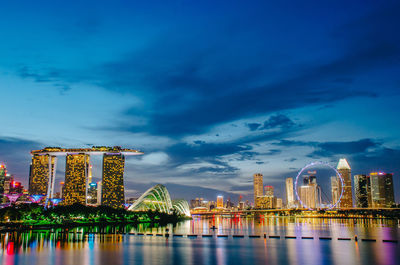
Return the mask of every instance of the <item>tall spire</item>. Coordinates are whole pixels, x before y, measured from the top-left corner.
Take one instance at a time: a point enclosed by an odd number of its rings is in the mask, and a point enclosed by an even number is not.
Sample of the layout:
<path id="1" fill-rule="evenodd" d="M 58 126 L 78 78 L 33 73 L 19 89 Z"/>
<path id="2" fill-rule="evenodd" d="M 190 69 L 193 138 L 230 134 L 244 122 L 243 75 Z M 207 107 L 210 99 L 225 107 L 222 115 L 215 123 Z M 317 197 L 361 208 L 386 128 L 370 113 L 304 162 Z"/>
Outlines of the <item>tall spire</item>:
<path id="1" fill-rule="evenodd" d="M 351 169 L 346 159 L 345 158 L 341 158 L 338 163 L 337 167 L 338 171 L 340 169 L 347 169 L 351 170 Z"/>

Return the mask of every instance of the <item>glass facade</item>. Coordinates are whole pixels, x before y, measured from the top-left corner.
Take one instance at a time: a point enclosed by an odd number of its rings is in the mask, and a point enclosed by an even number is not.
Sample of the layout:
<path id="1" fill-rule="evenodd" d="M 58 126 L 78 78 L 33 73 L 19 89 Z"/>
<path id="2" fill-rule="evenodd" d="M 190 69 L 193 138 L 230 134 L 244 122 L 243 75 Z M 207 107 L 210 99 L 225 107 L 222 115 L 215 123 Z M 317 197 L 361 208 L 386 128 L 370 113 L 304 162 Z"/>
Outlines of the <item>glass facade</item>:
<path id="1" fill-rule="evenodd" d="M 262 196 L 263 196 L 263 175 L 259 173 L 257 173 L 253 175 L 254 193 L 254 200 L 255 208 L 259 208 L 259 206 L 257 203 L 257 197 Z"/>
<path id="2" fill-rule="evenodd" d="M 166 213 L 171 214 L 174 209 L 179 215 L 191 216 L 190 214 L 189 205 L 186 200 L 175 200 L 172 202 L 168 191 L 165 186 L 159 184 L 154 186 L 149 189 L 132 204 L 127 210 L 134 211 L 145 211 L 150 210 L 162 212 Z"/>
<path id="3" fill-rule="evenodd" d="M 394 204 L 394 197 L 393 180 L 393 176 L 394 175 L 380 172 L 370 173 L 371 183 L 371 193 L 372 207 L 377 208 L 391 208 Z"/>
<path id="4" fill-rule="evenodd" d="M 341 175 L 343 179 L 344 185 L 343 194 L 340 203 L 340 208 L 351 208 L 353 207 L 352 192 L 351 173 L 351 169 L 346 159 L 340 159 L 337 168 L 338 171 Z M 338 181 L 339 187 L 339 191 L 342 189 L 341 185 L 342 185 L 341 181 Z"/>
<path id="5" fill-rule="evenodd" d="M 356 207 L 359 208 L 368 208 L 368 193 L 369 187 L 367 177 L 366 175 L 355 175 L 354 178 L 354 188 L 356 203 Z"/>

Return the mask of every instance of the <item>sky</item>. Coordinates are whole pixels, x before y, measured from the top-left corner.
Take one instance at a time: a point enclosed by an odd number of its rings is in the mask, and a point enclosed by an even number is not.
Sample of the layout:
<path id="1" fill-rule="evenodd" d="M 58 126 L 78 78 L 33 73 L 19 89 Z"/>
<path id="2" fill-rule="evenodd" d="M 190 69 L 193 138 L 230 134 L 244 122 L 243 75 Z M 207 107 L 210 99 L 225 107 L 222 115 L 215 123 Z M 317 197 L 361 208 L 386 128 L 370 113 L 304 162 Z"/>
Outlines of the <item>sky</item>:
<path id="1" fill-rule="evenodd" d="M 52 146 L 66 147 L 119 146 L 141 150 L 146 154 L 126 158 L 125 175 L 126 197 L 136 197 L 156 183 L 167 185 L 172 197 L 189 199 L 197 197 L 213 200 L 220 194 L 236 201 L 239 195 L 252 200 L 252 175 L 258 172 L 264 174 L 264 185 L 274 185 L 277 196 L 284 197 L 285 177 L 295 177 L 301 168 L 313 161 L 323 161 L 335 166 L 340 158 L 347 158 L 354 174 L 367 174 L 374 171 L 394 173 L 396 202 L 400 202 L 400 73 L 400 15 L 400 3 L 396 1 L 252 1 L 85 1 L 40 1 L 2 1 L 0 7 L 0 160 L 7 164 L 8 170 L 27 187 L 31 150 Z M 101 157 L 92 157 L 95 181 L 101 179 Z M 62 181 L 66 160 L 59 158 L 57 179 Z"/>

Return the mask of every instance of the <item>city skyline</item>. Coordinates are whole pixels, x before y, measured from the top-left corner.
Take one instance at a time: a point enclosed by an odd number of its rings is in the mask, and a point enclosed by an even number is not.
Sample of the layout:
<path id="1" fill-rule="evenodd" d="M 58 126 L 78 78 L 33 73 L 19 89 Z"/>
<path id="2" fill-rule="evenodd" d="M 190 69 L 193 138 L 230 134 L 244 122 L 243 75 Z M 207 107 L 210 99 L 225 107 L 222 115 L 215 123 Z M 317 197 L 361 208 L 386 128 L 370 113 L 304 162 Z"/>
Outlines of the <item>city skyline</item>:
<path id="1" fill-rule="evenodd" d="M 352 168 L 351 176 L 380 172 L 393 173 L 396 201 L 400 199 L 400 125 L 397 121 L 400 111 L 396 106 L 400 99 L 398 80 L 399 37 L 397 31 L 399 3 L 395 1 L 351 3 L 340 1 L 332 3 L 312 3 L 304 9 L 279 3 L 258 3 L 250 6 L 242 3 L 206 2 L 200 8 L 190 4 L 167 5 L 159 1 L 151 9 L 142 4 L 91 4 L 77 6 L 73 3 L 56 5 L 50 2 L 42 7 L 26 1 L 22 5 L 14 3 L 0 3 L 3 40 L 0 44 L 0 75 L 1 103 L 0 161 L 5 163 L 16 179 L 28 187 L 30 151 L 48 146 L 89 147 L 94 145 L 125 146 L 145 151 L 144 157 L 125 162 L 125 191 L 128 197 L 138 196 L 152 184 L 163 183 L 178 197 L 187 197 L 191 194 L 212 198 L 224 191 L 224 198 L 242 195 L 251 198 L 253 186 L 251 176 L 258 171 L 264 175 L 264 185 L 273 185 L 278 196 L 285 199 L 285 179 L 296 175 L 299 169 L 310 162 L 320 160 L 333 164 L 345 156 Z M 97 183 L 101 178 L 101 161 L 94 158 L 93 178 Z M 65 174 L 65 158 L 58 158 L 57 177 Z M 21 21 L 15 12 L 26 14 Z"/>

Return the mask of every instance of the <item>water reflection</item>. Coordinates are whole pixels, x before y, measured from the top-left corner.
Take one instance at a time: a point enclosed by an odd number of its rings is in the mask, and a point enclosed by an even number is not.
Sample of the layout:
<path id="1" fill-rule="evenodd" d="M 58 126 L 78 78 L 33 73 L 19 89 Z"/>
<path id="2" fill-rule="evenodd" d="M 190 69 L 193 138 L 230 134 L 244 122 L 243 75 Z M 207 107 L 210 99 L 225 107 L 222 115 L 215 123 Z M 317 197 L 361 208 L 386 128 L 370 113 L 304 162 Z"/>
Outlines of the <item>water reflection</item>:
<path id="1" fill-rule="evenodd" d="M 207 264 L 256 263 L 265 262 L 272 264 L 399 264 L 400 243 L 383 243 L 381 239 L 400 239 L 400 229 L 396 221 L 379 219 L 352 220 L 348 219 L 324 219 L 259 216 L 252 218 L 215 216 L 207 218 L 196 216 L 191 220 L 168 226 L 153 226 L 149 224 L 93 227 L 88 226 L 69 229 L 40 230 L 21 232 L 12 232 L 0 234 L 0 257 L 2 264 L 8 265 L 21 264 L 113 264 L 111 265 L 136 263 L 147 264 Z M 158 234 L 165 234 L 167 230 L 173 234 L 194 234 L 261 235 L 266 234 L 267 238 L 252 239 L 247 237 L 241 238 L 187 238 L 155 236 Z M 338 237 L 354 238 L 355 234 L 360 238 L 373 238 L 378 242 L 348 241 L 338 241 Z M 330 236 L 333 240 L 318 240 L 319 236 Z M 285 235 L 296 236 L 298 239 L 283 239 Z M 270 235 L 281 235 L 280 239 L 269 238 Z M 300 239 L 303 235 L 315 239 Z M 151 237 L 145 234 L 154 234 Z"/>

